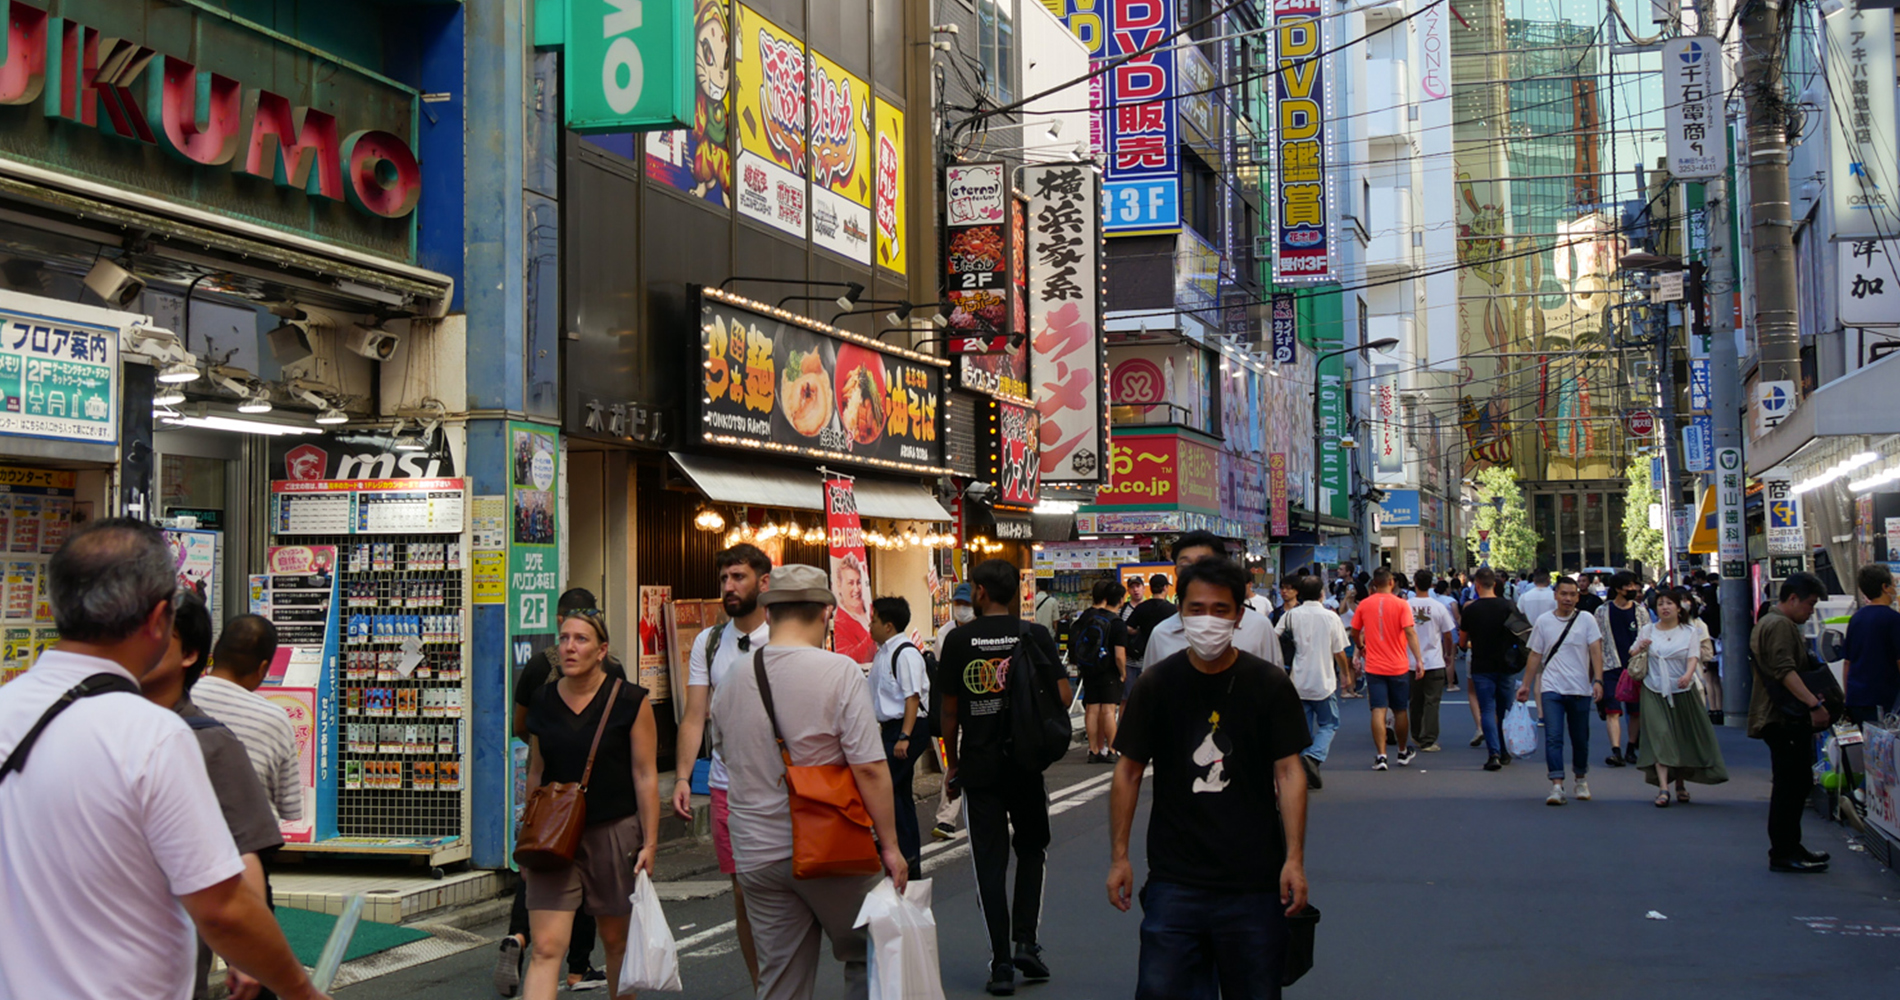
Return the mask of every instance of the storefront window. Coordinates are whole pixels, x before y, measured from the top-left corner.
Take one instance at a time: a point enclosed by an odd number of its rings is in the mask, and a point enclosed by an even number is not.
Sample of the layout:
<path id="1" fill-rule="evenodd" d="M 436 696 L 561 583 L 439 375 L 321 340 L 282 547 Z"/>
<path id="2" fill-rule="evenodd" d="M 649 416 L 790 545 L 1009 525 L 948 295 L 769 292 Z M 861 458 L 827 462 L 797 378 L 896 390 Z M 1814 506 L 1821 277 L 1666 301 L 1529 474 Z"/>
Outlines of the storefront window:
<path id="1" fill-rule="evenodd" d="M 168 454 L 160 456 L 159 479 L 160 505 L 167 517 L 174 508 L 224 511 L 226 506 L 226 461 L 221 459 Z"/>

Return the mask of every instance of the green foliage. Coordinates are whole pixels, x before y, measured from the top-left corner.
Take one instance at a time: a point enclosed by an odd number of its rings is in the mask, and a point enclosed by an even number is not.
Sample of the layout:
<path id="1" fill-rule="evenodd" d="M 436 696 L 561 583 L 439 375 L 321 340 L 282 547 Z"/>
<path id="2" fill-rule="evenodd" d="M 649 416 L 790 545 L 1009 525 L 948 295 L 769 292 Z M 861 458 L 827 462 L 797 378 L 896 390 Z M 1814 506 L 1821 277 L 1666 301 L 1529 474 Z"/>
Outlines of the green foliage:
<path id="1" fill-rule="evenodd" d="M 1534 565 L 1540 539 L 1530 525 L 1528 509 L 1520 489 L 1515 471 L 1504 466 L 1492 466 L 1479 471 L 1474 478 L 1477 485 L 1477 505 L 1471 516 L 1466 539 L 1468 548 L 1473 557 L 1500 570 L 1513 571 L 1528 569 Z M 1488 534 L 1489 555 L 1480 555 L 1481 533 Z"/>
<path id="2" fill-rule="evenodd" d="M 1626 497 L 1623 527 L 1628 558 L 1641 561 L 1644 567 L 1662 567 L 1665 541 L 1662 530 L 1650 527 L 1649 516 L 1651 505 L 1659 503 L 1659 496 L 1650 479 L 1650 464 L 1645 454 L 1632 460 L 1626 471 L 1630 486 Z"/>

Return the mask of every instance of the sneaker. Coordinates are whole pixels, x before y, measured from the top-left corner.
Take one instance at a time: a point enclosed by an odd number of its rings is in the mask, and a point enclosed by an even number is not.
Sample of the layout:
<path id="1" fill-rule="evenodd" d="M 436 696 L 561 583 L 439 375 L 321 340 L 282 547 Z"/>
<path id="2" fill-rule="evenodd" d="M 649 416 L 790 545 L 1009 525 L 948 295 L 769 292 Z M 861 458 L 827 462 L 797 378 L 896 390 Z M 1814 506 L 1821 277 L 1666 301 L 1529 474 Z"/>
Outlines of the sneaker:
<path id="1" fill-rule="evenodd" d="M 1604 759 L 1604 764 L 1609 767 L 1618 768 L 1626 766 L 1627 762 L 1622 753 L 1620 748 L 1613 748 L 1611 754 Z"/>
<path id="2" fill-rule="evenodd" d="M 1551 789 L 1546 799 L 1546 804 L 1553 806 L 1561 806 L 1565 804 L 1566 800 L 1561 783 L 1557 783 L 1552 785 Z"/>
<path id="3" fill-rule="evenodd" d="M 1015 968 L 1021 972 L 1027 982 L 1039 982 L 1049 980 L 1051 973 L 1042 957 L 1043 950 L 1039 945 L 1028 943 L 1018 943 L 1013 962 Z"/>
<path id="4" fill-rule="evenodd" d="M 1388 771 L 1388 759 L 1386 754 L 1380 754 L 1375 757 L 1375 762 L 1372 769 L 1376 771 Z"/>
<path id="5" fill-rule="evenodd" d="M 607 985 L 607 978 L 604 971 L 590 966 L 581 976 L 579 980 L 569 983 L 568 987 L 569 991 L 583 991 L 604 990 Z"/>
<path id="6" fill-rule="evenodd" d="M 1469 742 L 1468 746 L 1475 748 L 1484 745 L 1484 735 L 1481 729 L 1476 732 Z"/>
<path id="7" fill-rule="evenodd" d="M 521 964 L 523 945 L 514 935 L 507 935 L 500 944 L 500 952 L 493 975 L 493 984 L 498 994 L 505 998 L 513 998 L 519 994 L 521 978 Z"/>
<path id="8" fill-rule="evenodd" d="M 1011 961 L 993 961 L 985 990 L 992 996 L 1010 996 L 1015 994 L 1015 970 Z"/>
<path id="9" fill-rule="evenodd" d="M 1302 754 L 1301 759 L 1307 778 L 1307 785 L 1309 790 L 1319 790 L 1323 788 L 1323 781 L 1320 774 L 1320 763 L 1313 758 Z"/>
<path id="10" fill-rule="evenodd" d="M 1434 742 L 1420 747 L 1419 752 L 1431 753 L 1440 752 L 1442 748 L 1438 743 Z"/>
<path id="11" fill-rule="evenodd" d="M 1586 779 L 1578 778 L 1575 782 L 1575 797 L 1581 801 L 1589 801 L 1591 798 L 1591 792 Z"/>
<path id="12" fill-rule="evenodd" d="M 1497 771 L 1503 766 L 1497 754 L 1490 754 L 1482 768 L 1487 771 Z"/>
<path id="13" fill-rule="evenodd" d="M 1098 764 L 1106 762 L 1103 754 L 1091 751 L 1087 754 L 1086 763 L 1091 764 Z"/>
<path id="14" fill-rule="evenodd" d="M 1416 756 L 1417 751 L 1408 747 L 1399 752 L 1397 756 L 1397 763 L 1402 766 L 1409 766 Z"/>
<path id="15" fill-rule="evenodd" d="M 948 823 L 943 823 L 939 822 L 932 828 L 931 833 L 933 839 L 940 841 L 947 841 L 953 839 L 956 834 L 956 830 L 954 826 Z"/>
<path id="16" fill-rule="evenodd" d="M 1511 765 L 1516 758 L 1507 750 L 1499 755 L 1500 764 L 1507 766 Z"/>

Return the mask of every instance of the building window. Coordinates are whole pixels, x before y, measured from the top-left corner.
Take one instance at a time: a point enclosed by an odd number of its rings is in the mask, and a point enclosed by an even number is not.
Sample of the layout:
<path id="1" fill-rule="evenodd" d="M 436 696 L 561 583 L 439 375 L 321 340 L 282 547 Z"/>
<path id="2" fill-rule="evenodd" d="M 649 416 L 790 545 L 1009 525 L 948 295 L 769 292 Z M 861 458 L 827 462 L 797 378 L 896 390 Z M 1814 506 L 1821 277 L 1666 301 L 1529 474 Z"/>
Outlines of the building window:
<path id="1" fill-rule="evenodd" d="M 1209 242 L 1217 245 L 1221 244 L 1220 232 L 1221 200 L 1219 189 L 1220 180 L 1198 155 L 1183 147 L 1181 158 L 1182 166 L 1182 207 L 1186 223 Z"/>
<path id="2" fill-rule="evenodd" d="M 1013 17 L 1008 0 L 978 0 L 978 35 L 979 55 L 986 95 L 1003 104 L 1013 103 L 1014 39 Z"/>

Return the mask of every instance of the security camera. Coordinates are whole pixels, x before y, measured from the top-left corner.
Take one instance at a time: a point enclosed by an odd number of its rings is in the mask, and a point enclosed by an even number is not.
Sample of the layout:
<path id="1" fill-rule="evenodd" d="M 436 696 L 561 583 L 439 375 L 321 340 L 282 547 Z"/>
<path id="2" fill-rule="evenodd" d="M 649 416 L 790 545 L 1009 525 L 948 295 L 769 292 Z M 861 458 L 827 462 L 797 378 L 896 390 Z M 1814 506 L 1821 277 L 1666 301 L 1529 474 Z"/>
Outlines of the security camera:
<path id="1" fill-rule="evenodd" d="M 378 327 L 352 327 L 344 340 L 345 347 L 353 353 L 377 361 L 386 361 L 395 353 L 401 342 L 399 335 Z"/>
<path id="2" fill-rule="evenodd" d="M 124 308 L 138 299 L 145 286 L 145 282 L 111 261 L 100 259 L 92 267 L 82 281 L 85 287 L 114 308 Z"/>
<path id="3" fill-rule="evenodd" d="M 269 332 L 267 336 L 272 356 L 281 365 L 290 365 L 312 356 L 313 352 L 307 330 L 301 321 L 289 320 Z"/>

